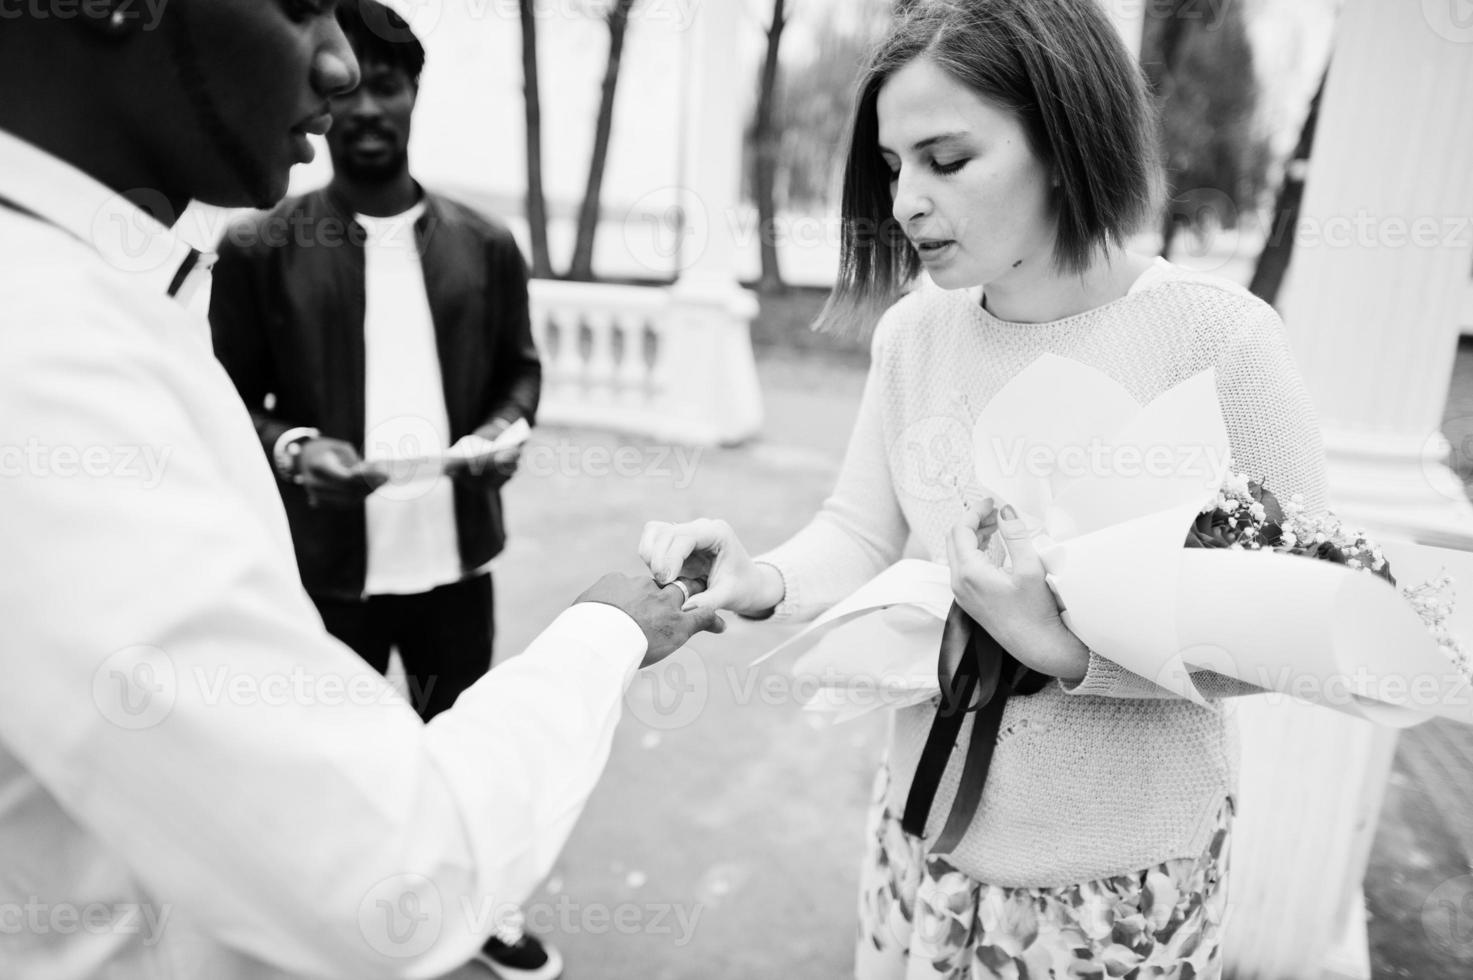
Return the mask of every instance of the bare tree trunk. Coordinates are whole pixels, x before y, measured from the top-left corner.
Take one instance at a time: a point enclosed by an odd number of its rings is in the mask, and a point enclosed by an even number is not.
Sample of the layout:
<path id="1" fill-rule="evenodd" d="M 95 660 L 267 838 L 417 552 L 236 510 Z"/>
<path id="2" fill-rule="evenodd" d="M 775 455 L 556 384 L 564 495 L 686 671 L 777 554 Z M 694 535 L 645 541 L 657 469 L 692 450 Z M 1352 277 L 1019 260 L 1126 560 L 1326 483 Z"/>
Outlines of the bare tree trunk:
<path id="1" fill-rule="evenodd" d="M 1166 81 L 1176 73 L 1180 59 L 1186 24 L 1184 7 L 1187 0 L 1177 0 L 1171 7 L 1158 13 L 1162 20 L 1160 39 L 1160 61 L 1142 65 L 1153 93 L 1158 100 L 1164 97 Z M 1171 160 L 1164 158 L 1162 167 L 1164 182 L 1163 214 L 1161 218 L 1161 255 L 1168 259 L 1177 229 L 1177 223 L 1174 209 L 1178 174 L 1174 171 Z"/>
<path id="2" fill-rule="evenodd" d="M 552 272 L 547 236 L 547 211 L 542 179 L 539 75 L 537 64 L 536 15 L 535 0 L 519 0 L 519 8 L 522 42 L 522 60 L 524 75 L 524 110 L 527 178 L 526 209 L 532 255 L 532 276 L 550 279 Z"/>
<path id="3" fill-rule="evenodd" d="M 1162 214 L 1160 227 L 1161 235 L 1160 253 L 1161 257 L 1169 259 L 1174 239 L 1178 230 L 1177 217 L 1172 206 L 1173 202 L 1169 197 Z"/>
<path id="4" fill-rule="evenodd" d="M 610 39 L 609 55 L 604 76 L 592 155 L 584 197 L 580 210 L 573 257 L 568 278 L 585 281 L 594 279 L 592 258 L 600 211 L 600 195 L 610 138 L 621 55 L 630 12 L 637 0 L 617 0 L 607 16 Z"/>
<path id="5" fill-rule="evenodd" d="M 755 170 L 755 192 L 757 208 L 761 263 L 759 290 L 766 293 L 780 292 L 785 288 L 781 273 L 777 248 L 777 223 L 775 189 L 779 159 L 779 136 L 774 127 L 774 103 L 780 64 L 779 55 L 781 36 L 786 25 L 785 0 L 774 0 L 772 20 L 767 32 L 767 47 L 759 88 L 754 137 L 756 147 Z"/>
<path id="6" fill-rule="evenodd" d="M 1310 104 L 1296 147 L 1286 168 L 1285 176 L 1276 199 L 1273 217 L 1268 236 L 1258 259 L 1250 286 L 1251 292 L 1273 306 L 1290 263 L 1305 181 L 1305 177 L 1311 154 L 1318 113 L 1324 88 L 1324 75 Z"/>

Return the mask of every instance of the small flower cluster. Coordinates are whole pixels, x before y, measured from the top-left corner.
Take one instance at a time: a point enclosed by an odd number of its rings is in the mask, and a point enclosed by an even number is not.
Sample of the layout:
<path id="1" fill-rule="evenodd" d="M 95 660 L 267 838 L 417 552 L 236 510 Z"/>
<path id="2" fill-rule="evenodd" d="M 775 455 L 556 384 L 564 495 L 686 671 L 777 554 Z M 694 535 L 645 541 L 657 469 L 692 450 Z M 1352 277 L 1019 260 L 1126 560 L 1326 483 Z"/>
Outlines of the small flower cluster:
<path id="1" fill-rule="evenodd" d="M 1443 652 L 1462 674 L 1473 681 L 1473 660 L 1450 630 L 1447 624 L 1453 610 L 1453 579 L 1444 572 L 1438 578 L 1414 587 L 1402 587 L 1402 594 L 1417 612 Z"/>
<path id="2" fill-rule="evenodd" d="M 1283 504 L 1259 482 L 1238 474 L 1231 474 L 1214 500 L 1204 508 L 1190 530 L 1186 547 L 1231 548 L 1242 550 L 1268 550 L 1326 560 L 1371 572 L 1393 583 L 1388 564 L 1378 548 L 1359 531 L 1348 528 L 1331 515 L 1308 515 L 1301 495 L 1297 494 Z"/>
<path id="3" fill-rule="evenodd" d="M 1283 504 L 1259 482 L 1235 473 L 1230 475 L 1215 499 L 1203 509 L 1187 534 L 1187 548 L 1230 548 L 1242 550 L 1267 550 L 1331 561 L 1384 578 L 1390 584 L 1397 585 L 1382 551 L 1360 531 L 1349 528 L 1331 514 L 1308 515 L 1302 496 L 1297 494 Z M 1445 573 L 1437 579 L 1414 587 L 1401 587 L 1401 594 L 1411 605 L 1450 661 L 1466 676 L 1473 681 L 1473 660 L 1447 627 L 1453 606 L 1453 580 Z"/>

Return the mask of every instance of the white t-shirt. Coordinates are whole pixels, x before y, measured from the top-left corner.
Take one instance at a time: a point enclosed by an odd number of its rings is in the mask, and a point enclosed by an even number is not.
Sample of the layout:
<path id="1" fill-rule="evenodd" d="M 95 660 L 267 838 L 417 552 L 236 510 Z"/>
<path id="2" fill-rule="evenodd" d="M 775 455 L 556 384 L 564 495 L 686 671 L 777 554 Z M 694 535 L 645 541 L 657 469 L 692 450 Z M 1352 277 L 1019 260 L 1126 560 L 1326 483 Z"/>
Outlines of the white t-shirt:
<path id="1" fill-rule="evenodd" d="M 425 210 L 423 201 L 404 213 L 388 217 L 354 216 L 365 231 L 365 459 L 403 460 L 442 455 L 449 446 L 450 437 L 439 356 L 413 225 Z M 365 590 L 369 594 L 414 594 L 458 580 L 462 576 L 451 482 L 434 467 L 406 464 L 391 467 L 391 480 L 367 497 L 367 574 Z"/>

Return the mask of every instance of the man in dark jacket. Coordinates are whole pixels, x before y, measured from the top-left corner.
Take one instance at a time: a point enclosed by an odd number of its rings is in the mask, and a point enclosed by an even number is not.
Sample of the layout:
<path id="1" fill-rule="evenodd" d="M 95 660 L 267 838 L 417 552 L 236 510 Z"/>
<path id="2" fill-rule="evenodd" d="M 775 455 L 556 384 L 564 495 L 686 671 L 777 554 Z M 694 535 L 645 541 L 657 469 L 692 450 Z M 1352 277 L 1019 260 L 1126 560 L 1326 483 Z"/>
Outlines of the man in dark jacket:
<path id="1" fill-rule="evenodd" d="M 504 546 L 499 489 L 515 466 L 516 449 L 497 437 L 534 422 L 540 387 L 540 364 L 530 331 L 525 263 L 509 231 L 465 207 L 422 189 L 408 171 L 407 145 L 425 54 L 406 23 L 375 0 L 341 4 L 338 17 L 363 67 L 360 86 L 331 100 L 333 125 L 327 139 L 336 174 L 327 188 L 285 202 L 268 215 L 232 229 L 220 247 L 211 308 L 215 350 L 251 411 L 263 445 L 278 475 L 303 582 L 331 632 L 382 673 L 397 647 L 415 707 L 427 722 L 488 670 L 493 656 L 493 592 L 488 563 Z M 557 956 L 514 928 L 487 948 L 502 975 L 542 979 L 558 974 Z"/>

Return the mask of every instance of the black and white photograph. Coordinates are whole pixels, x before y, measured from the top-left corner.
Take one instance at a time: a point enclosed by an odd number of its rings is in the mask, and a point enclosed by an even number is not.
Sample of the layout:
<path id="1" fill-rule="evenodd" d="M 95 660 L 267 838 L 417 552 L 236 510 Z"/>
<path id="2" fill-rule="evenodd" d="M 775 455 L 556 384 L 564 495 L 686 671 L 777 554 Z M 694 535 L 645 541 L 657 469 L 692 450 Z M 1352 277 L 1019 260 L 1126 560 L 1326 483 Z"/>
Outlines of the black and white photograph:
<path id="1" fill-rule="evenodd" d="M 0 0 L 0 980 L 1467 980 L 1473 963 L 1473 0 Z"/>

